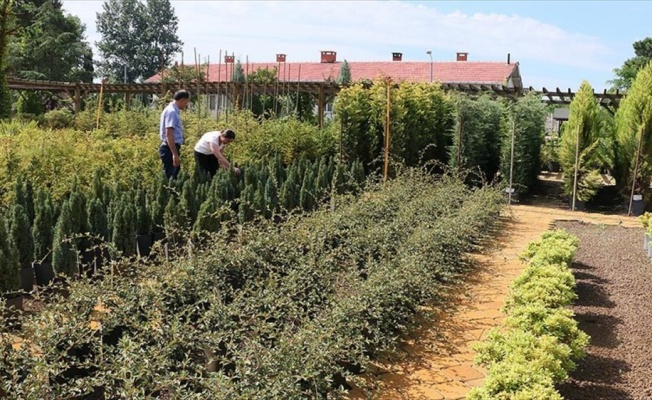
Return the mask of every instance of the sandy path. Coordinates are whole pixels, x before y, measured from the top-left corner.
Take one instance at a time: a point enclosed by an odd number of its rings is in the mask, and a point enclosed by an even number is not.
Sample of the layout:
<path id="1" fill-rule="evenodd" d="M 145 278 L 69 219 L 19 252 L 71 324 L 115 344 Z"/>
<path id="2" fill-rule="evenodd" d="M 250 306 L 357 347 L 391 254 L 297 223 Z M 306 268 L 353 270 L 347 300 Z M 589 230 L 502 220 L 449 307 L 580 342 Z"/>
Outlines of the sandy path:
<path id="1" fill-rule="evenodd" d="M 482 368 L 473 366 L 473 345 L 484 338 L 488 331 L 502 322 L 503 316 L 500 311 L 508 293 L 510 284 L 523 270 L 524 264 L 517 258 L 529 241 L 538 239 L 542 232 L 550 229 L 554 220 L 580 220 L 590 223 L 631 226 L 641 226 L 634 217 L 576 212 L 560 209 L 518 205 L 507 211 L 502 222 L 501 234 L 497 239 L 494 248 L 487 249 L 486 254 L 474 256 L 478 263 L 478 267 L 461 289 L 455 300 L 456 306 L 448 310 L 437 311 L 427 316 L 422 316 L 421 327 L 402 342 L 398 352 L 378 362 L 370 373 L 378 377 L 379 385 L 366 393 L 357 387 L 350 392 L 350 398 L 354 400 L 368 399 L 383 400 L 443 400 L 464 399 L 470 388 L 482 384 L 486 371 Z"/>

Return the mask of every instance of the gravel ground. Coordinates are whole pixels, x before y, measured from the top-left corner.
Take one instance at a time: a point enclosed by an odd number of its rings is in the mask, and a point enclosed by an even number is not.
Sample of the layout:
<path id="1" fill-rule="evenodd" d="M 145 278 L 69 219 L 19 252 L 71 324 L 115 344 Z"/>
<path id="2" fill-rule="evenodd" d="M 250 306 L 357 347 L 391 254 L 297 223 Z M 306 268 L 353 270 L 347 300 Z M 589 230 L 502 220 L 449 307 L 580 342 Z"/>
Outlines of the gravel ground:
<path id="1" fill-rule="evenodd" d="M 617 226 L 587 224 L 579 222 L 564 221 L 555 224 L 580 238 L 580 245 L 572 268 L 576 278 L 578 298 L 572 308 L 581 329 L 591 336 L 586 358 L 580 361 L 576 370 L 572 372 L 570 380 L 557 388 L 566 400 L 627 400 L 652 399 L 652 262 L 643 249 L 643 229 Z"/>

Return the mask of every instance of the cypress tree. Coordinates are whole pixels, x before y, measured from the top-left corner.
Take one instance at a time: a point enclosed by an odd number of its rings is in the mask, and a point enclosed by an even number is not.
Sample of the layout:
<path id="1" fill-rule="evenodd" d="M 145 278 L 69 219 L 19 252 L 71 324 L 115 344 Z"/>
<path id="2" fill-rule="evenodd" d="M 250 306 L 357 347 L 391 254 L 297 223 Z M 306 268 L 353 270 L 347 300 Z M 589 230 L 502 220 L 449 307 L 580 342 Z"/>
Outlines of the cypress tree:
<path id="1" fill-rule="evenodd" d="M 238 212 L 238 216 L 240 223 L 242 223 L 253 220 L 255 211 L 253 207 L 254 202 L 255 190 L 254 186 L 250 185 L 246 185 L 240 196 L 240 200 Z"/>
<path id="2" fill-rule="evenodd" d="M 136 190 L 135 202 L 134 200 L 136 211 L 136 219 L 137 235 L 143 235 L 151 233 L 152 223 L 151 218 L 149 212 L 147 208 L 147 201 L 145 193 L 141 187 Z"/>
<path id="3" fill-rule="evenodd" d="M 79 272 L 77 265 L 77 255 L 73 241 L 70 239 L 73 232 L 72 225 L 72 212 L 69 201 L 65 201 L 61 207 L 61 211 L 55 229 L 53 243 L 53 251 L 52 262 L 54 270 L 58 273 L 64 274 L 70 277 L 77 276 Z"/>
<path id="4" fill-rule="evenodd" d="M 27 180 L 25 184 L 25 202 L 23 205 L 28 216 L 29 225 L 32 225 L 35 217 L 34 194 L 34 190 L 31 181 Z"/>
<path id="5" fill-rule="evenodd" d="M 314 195 L 315 185 L 315 181 L 314 174 L 312 168 L 308 167 L 305 172 L 305 173 L 299 196 L 299 203 L 302 209 L 308 211 L 313 210 L 315 203 Z"/>
<path id="6" fill-rule="evenodd" d="M 106 241 L 109 239 L 109 226 L 107 214 L 100 198 L 95 198 L 90 201 L 88 206 L 89 224 L 89 231 L 92 236 L 96 236 L 101 238 L 101 240 Z"/>
<path id="7" fill-rule="evenodd" d="M 20 288 L 20 265 L 18 259 L 17 251 L 12 240 L 9 240 L 4 223 L 0 223 L 0 278 L 0 294 L 7 292 L 15 291 Z M 5 219 L 3 215 L 3 220 Z"/>
<path id="8" fill-rule="evenodd" d="M 271 175 L 266 182 L 264 192 L 265 213 L 265 217 L 269 219 L 276 213 L 278 212 L 279 201 L 276 187 L 275 180 Z"/>
<path id="9" fill-rule="evenodd" d="M 53 238 L 54 212 L 51 200 L 47 193 L 43 190 L 39 190 L 37 194 L 35 206 L 35 217 L 31 232 L 34 245 L 34 251 L 33 256 L 35 261 L 39 262 L 47 256 L 52 246 Z"/>
<path id="10" fill-rule="evenodd" d="M 32 261 L 34 249 L 34 245 L 30 227 L 28 215 L 23 206 L 19 204 L 16 204 L 11 207 L 8 225 L 8 236 L 17 250 L 18 260 L 22 267 L 26 267 L 30 265 Z"/>

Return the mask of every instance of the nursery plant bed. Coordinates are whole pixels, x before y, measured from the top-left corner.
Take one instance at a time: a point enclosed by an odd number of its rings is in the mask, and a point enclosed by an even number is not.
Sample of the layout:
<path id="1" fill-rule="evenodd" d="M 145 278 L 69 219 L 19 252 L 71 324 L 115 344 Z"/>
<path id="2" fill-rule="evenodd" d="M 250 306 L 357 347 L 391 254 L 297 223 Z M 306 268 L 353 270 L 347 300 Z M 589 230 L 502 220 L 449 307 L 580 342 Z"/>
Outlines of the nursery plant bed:
<path id="1" fill-rule="evenodd" d="M 652 290 L 652 264 L 641 244 L 644 236 L 643 228 L 630 228 L 566 221 L 557 222 L 557 226 L 566 229 L 581 240 L 572 268 L 577 282 L 576 291 L 578 298 L 572 307 L 581 329 L 591 336 L 586 358 L 579 362 L 569 381 L 559 387 L 560 392 L 566 400 L 604 400 L 623 399 L 640 400 L 652 398 L 652 360 L 649 356 L 649 350 L 652 343 Z"/>

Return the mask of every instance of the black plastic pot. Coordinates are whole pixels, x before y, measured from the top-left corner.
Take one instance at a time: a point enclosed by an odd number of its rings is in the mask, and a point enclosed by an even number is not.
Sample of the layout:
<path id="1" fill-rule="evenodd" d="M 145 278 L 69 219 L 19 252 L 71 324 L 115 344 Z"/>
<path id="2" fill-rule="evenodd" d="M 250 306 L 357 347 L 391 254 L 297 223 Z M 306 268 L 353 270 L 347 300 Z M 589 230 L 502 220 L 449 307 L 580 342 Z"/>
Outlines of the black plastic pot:
<path id="1" fill-rule="evenodd" d="M 53 281 L 55 276 L 53 268 L 51 262 L 43 261 L 45 262 L 39 263 L 34 262 L 33 265 L 34 274 L 36 279 L 37 286 L 47 286 Z"/>
<path id="2" fill-rule="evenodd" d="M 23 266 L 20 270 L 21 288 L 25 293 L 29 293 L 33 290 L 34 280 L 34 271 L 31 265 L 27 266 Z"/>
<path id="3" fill-rule="evenodd" d="M 141 257 L 145 257 L 149 256 L 153 242 L 153 234 L 146 234 L 142 235 L 138 235 L 136 242 L 136 249 L 137 255 Z"/>

